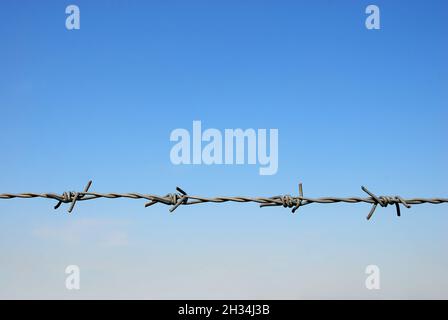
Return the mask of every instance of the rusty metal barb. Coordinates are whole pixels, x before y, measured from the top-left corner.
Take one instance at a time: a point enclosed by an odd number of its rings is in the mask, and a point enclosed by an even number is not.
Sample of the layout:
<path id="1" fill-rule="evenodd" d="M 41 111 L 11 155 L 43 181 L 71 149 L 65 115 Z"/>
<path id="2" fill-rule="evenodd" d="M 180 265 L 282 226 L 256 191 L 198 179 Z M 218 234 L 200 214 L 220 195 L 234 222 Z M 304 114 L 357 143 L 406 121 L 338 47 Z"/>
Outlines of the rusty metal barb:
<path id="1" fill-rule="evenodd" d="M 163 196 L 147 194 L 133 193 L 101 193 L 89 191 L 93 181 L 89 181 L 82 192 L 69 191 L 61 194 L 49 193 L 24 193 L 12 194 L 8 193 L 0 194 L 0 199 L 26 198 L 43 198 L 56 200 L 58 202 L 53 208 L 58 209 L 62 203 L 70 203 L 69 214 L 73 211 L 75 204 L 79 201 L 85 201 L 103 198 L 114 199 L 118 198 L 141 199 L 147 200 L 146 207 L 159 203 L 171 206 L 169 212 L 174 212 L 179 206 L 186 205 L 191 205 L 203 203 L 245 202 L 252 202 L 260 204 L 260 207 L 277 206 L 281 206 L 292 209 L 293 214 L 301 207 L 313 203 L 367 203 L 372 205 L 366 220 L 368 220 L 372 217 L 378 205 L 385 208 L 389 205 L 395 205 L 397 216 L 401 216 L 400 205 L 409 208 L 413 205 L 428 203 L 429 204 L 435 204 L 448 203 L 448 198 L 417 198 L 405 199 L 399 196 L 377 196 L 362 185 L 361 189 L 370 197 L 363 198 L 359 197 L 326 197 L 316 198 L 304 197 L 302 183 L 299 184 L 299 196 L 281 195 L 270 197 L 244 197 L 240 196 L 228 197 L 214 197 L 210 198 L 206 197 L 189 195 L 184 190 L 179 187 L 176 188 L 177 193 L 170 193 Z"/>

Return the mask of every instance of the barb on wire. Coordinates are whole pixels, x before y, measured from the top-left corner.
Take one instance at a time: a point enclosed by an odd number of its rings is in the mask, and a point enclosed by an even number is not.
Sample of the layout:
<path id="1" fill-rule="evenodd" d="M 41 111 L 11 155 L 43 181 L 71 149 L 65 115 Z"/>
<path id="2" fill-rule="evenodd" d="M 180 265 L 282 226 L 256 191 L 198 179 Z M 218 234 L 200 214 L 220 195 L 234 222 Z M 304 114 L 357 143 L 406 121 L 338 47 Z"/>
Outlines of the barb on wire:
<path id="1" fill-rule="evenodd" d="M 73 210 L 77 200 L 79 200 L 83 198 L 85 194 L 89 189 L 92 183 L 91 179 L 87 184 L 84 190 L 85 191 L 81 193 L 77 192 L 64 192 L 62 195 L 63 199 L 59 200 L 59 202 L 55 205 L 54 209 L 55 209 L 59 208 L 62 203 L 66 203 L 71 202 L 71 205 L 68 210 L 68 213 L 71 213 Z"/>
<path id="2" fill-rule="evenodd" d="M 68 211 L 70 214 L 73 210 L 75 205 L 78 201 L 85 201 L 103 198 L 115 199 L 119 198 L 144 199 L 148 201 L 144 206 L 147 207 L 159 203 L 171 206 L 169 212 L 174 212 L 179 206 L 206 203 L 243 202 L 252 202 L 260 204 L 260 207 L 281 206 L 292 209 L 293 214 L 301 207 L 309 204 L 316 203 L 324 204 L 327 203 L 367 203 L 372 205 L 366 220 L 368 220 L 372 217 L 378 205 L 385 208 L 389 205 L 395 205 L 397 216 L 401 216 L 400 205 L 409 208 L 413 205 L 428 203 L 435 204 L 448 203 L 448 198 L 418 198 L 404 199 L 399 196 L 377 196 L 362 185 L 361 189 L 370 197 L 363 198 L 359 197 L 326 197 L 316 198 L 304 197 L 302 183 L 299 183 L 298 196 L 284 195 L 269 197 L 245 197 L 241 196 L 227 197 L 214 197 L 210 198 L 206 197 L 189 195 L 178 186 L 175 193 L 170 193 L 163 196 L 147 194 L 133 193 L 101 193 L 89 191 L 93 181 L 89 181 L 82 192 L 69 191 L 61 194 L 49 193 L 22 193 L 14 194 L 8 193 L 0 194 L 0 199 L 27 198 L 43 198 L 56 200 L 57 202 L 53 209 L 58 209 L 62 203 L 70 203 Z"/>

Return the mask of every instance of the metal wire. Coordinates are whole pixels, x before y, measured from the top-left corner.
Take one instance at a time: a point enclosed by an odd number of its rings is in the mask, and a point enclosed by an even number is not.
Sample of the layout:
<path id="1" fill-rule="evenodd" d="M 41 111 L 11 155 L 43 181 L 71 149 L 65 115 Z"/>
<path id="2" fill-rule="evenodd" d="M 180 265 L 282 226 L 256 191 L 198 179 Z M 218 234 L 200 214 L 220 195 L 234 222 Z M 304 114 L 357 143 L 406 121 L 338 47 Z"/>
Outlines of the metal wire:
<path id="1" fill-rule="evenodd" d="M 409 208 L 413 205 L 428 203 L 435 204 L 448 203 L 448 198 L 418 198 L 404 199 L 399 196 L 377 196 L 362 185 L 361 189 L 370 196 L 365 198 L 357 197 L 328 197 L 314 198 L 304 197 L 302 183 L 299 184 L 299 196 L 283 195 L 268 197 L 243 197 L 239 196 L 229 197 L 214 197 L 210 198 L 206 197 L 189 195 L 179 187 L 176 188 L 177 193 L 171 193 L 164 196 L 135 193 L 101 193 L 88 191 L 93 181 L 89 181 L 82 192 L 77 192 L 73 191 L 60 194 L 50 193 L 38 193 L 0 194 L 0 199 L 27 198 L 43 198 L 56 200 L 55 209 L 59 208 L 62 203 L 71 203 L 68 212 L 72 212 L 77 201 L 84 201 L 105 198 L 114 199 L 119 198 L 144 199 L 150 201 L 145 204 L 145 208 L 158 203 L 173 206 L 168 210 L 172 212 L 182 205 L 191 205 L 203 203 L 246 202 L 252 202 L 259 203 L 260 207 L 277 206 L 281 206 L 292 209 L 293 214 L 301 207 L 313 203 L 360 203 L 360 202 L 372 204 L 371 210 L 367 216 L 368 221 L 374 213 L 377 206 L 386 207 L 389 205 L 395 205 L 397 216 L 401 216 L 400 205 Z"/>

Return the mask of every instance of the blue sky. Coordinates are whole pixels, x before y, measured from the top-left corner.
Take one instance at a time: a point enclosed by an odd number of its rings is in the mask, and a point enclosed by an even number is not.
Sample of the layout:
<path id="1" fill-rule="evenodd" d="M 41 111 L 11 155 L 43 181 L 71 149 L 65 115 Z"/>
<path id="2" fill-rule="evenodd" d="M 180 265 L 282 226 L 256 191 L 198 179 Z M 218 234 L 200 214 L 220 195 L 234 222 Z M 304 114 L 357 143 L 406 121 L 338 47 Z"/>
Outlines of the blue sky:
<path id="1" fill-rule="evenodd" d="M 298 181 L 303 181 L 305 196 L 365 196 L 359 187 L 364 184 L 375 193 L 409 197 L 446 197 L 448 152 L 446 148 L 448 85 L 447 4 L 443 1 L 49 1 L 2 1 L 0 5 L 0 103 L 1 167 L 0 192 L 59 192 L 82 189 L 89 179 L 93 179 L 92 191 L 167 194 L 178 185 L 193 195 L 259 195 L 296 194 Z M 145 209 L 142 202 L 130 200 L 102 200 L 78 203 L 73 215 L 67 215 L 64 207 L 55 212 L 48 200 L 19 200 L 0 201 L 0 297 L 130 298 L 448 298 L 446 242 L 447 207 L 443 205 L 421 205 L 405 211 L 399 220 L 392 208 L 379 208 L 371 221 L 365 221 L 369 205 L 309 205 L 293 216 L 286 208 L 259 208 L 253 204 L 205 205 L 179 208 L 173 216 L 161 205 Z M 257 166 L 173 166 L 170 161 L 170 132 L 177 128 L 191 129 L 193 120 L 200 120 L 204 128 L 275 128 L 279 130 L 279 167 L 277 175 L 259 176 Z M 82 290 L 75 292 L 65 290 L 65 265 L 79 264 L 82 274 Z M 381 267 L 382 290 L 366 291 L 364 268 L 371 263 Z M 80 6 L 82 29 L 69 31 L 65 27 L 65 7 L 71 3 Z M 377 4 L 381 11 L 381 30 L 367 30 L 364 25 L 366 5 Z"/>

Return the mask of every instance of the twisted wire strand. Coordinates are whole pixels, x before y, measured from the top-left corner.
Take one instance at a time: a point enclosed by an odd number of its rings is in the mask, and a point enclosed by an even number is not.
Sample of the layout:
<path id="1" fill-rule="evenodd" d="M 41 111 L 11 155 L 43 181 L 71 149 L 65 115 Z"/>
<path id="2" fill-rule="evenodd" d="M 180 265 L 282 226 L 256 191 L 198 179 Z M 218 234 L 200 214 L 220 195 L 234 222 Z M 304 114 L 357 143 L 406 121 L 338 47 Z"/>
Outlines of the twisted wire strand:
<path id="1" fill-rule="evenodd" d="M 397 216 L 401 216 L 400 206 L 409 208 L 413 205 L 428 203 L 429 204 L 435 204 L 448 203 L 448 198 L 415 198 L 405 199 L 399 196 L 377 196 L 362 185 L 361 189 L 370 196 L 368 197 L 328 197 L 312 198 L 303 196 L 303 187 L 301 183 L 299 185 L 299 196 L 281 195 L 270 197 L 246 197 L 242 196 L 212 197 L 207 197 L 188 195 L 185 191 L 178 187 L 176 189 L 177 193 L 169 193 L 164 196 L 148 194 L 134 193 L 101 193 L 89 191 L 92 181 L 89 181 L 82 192 L 69 191 L 61 194 L 51 193 L 16 193 L 18 194 L 6 193 L 0 194 L 0 199 L 28 198 L 43 198 L 56 200 L 55 209 L 59 208 L 62 203 L 71 203 L 68 212 L 72 212 L 77 201 L 84 201 L 93 200 L 101 198 L 115 199 L 119 198 L 140 199 L 147 200 L 146 207 L 159 203 L 171 206 L 170 212 L 172 212 L 182 205 L 192 205 L 204 203 L 215 203 L 234 202 L 243 203 L 252 202 L 260 204 L 260 207 L 277 206 L 281 206 L 292 209 L 292 213 L 295 213 L 300 207 L 314 203 L 324 204 L 339 203 L 367 203 L 372 205 L 371 209 L 367 217 L 368 220 L 372 217 L 378 205 L 385 208 L 389 205 L 395 205 Z"/>

